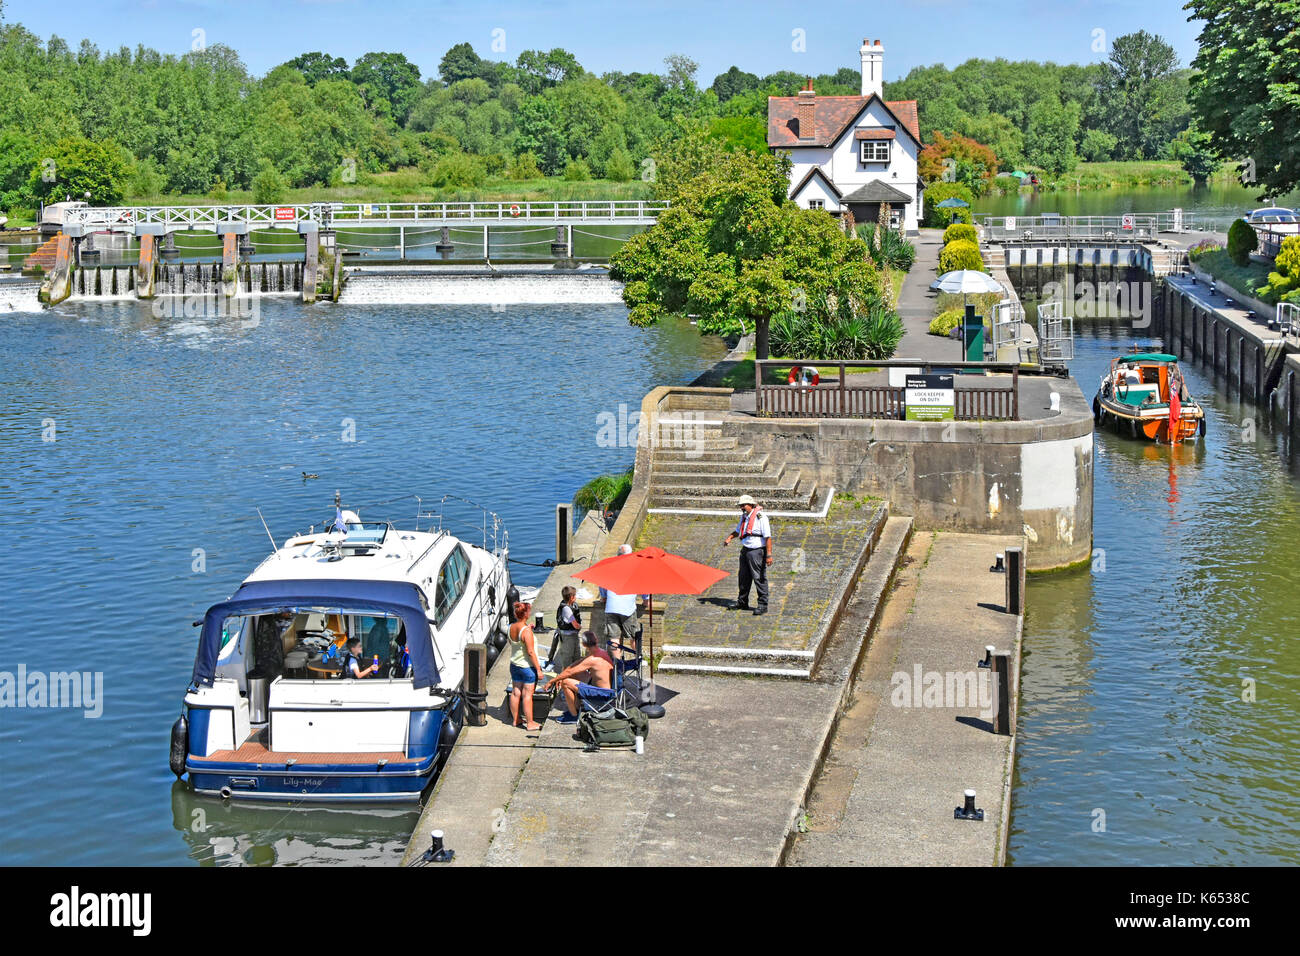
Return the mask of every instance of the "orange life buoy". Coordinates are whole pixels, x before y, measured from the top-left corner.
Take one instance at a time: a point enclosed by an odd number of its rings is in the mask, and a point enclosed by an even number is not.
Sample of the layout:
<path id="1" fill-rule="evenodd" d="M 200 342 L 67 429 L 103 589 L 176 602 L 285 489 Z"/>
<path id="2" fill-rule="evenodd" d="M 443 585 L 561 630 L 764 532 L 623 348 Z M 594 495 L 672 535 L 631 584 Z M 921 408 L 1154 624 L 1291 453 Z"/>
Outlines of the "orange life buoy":
<path id="1" fill-rule="evenodd" d="M 819 373 L 817 369 L 813 367 L 792 366 L 787 378 L 787 384 L 794 386 L 816 386 L 819 382 Z"/>
<path id="2" fill-rule="evenodd" d="M 519 206 L 516 204 L 512 204 L 510 207 L 510 212 L 512 216 L 517 217 L 519 216 L 521 211 Z"/>

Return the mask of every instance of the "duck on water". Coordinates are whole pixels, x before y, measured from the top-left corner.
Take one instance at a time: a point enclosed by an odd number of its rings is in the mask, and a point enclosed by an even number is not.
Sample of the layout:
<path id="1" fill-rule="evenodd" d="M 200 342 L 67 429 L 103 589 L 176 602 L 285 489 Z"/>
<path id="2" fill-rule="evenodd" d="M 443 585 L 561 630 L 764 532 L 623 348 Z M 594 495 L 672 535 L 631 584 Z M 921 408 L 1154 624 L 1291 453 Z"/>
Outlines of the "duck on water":
<path id="1" fill-rule="evenodd" d="M 334 518 L 277 546 L 229 598 L 206 611 L 183 711 L 172 730 L 171 769 L 200 793 L 250 800 L 341 801 L 416 800 L 441 763 L 463 724 L 465 645 L 486 643 L 490 661 L 502 646 L 513 594 L 508 572 L 508 539 L 500 517 L 460 498 L 446 496 L 428 513 L 415 495 L 416 521 L 407 531 L 386 520 L 368 521 L 342 506 L 336 492 Z M 478 544 L 453 535 L 443 523 L 448 506 L 475 509 Z M 346 679 L 345 670 L 364 679 Z"/>
<path id="2" fill-rule="evenodd" d="M 1164 353 L 1146 352 L 1123 355 L 1113 360 L 1109 370 L 1103 377 L 1093 404 L 1094 419 L 1098 425 L 1111 424 L 1119 433 L 1167 444 L 1176 444 L 1205 435 L 1204 409 L 1191 397 L 1174 355 Z"/>

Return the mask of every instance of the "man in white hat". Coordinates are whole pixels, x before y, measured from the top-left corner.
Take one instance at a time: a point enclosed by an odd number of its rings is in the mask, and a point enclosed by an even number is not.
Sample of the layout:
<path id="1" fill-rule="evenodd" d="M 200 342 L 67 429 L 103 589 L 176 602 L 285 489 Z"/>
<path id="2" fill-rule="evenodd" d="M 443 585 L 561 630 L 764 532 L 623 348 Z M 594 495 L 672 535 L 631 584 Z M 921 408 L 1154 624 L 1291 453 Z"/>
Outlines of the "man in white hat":
<path id="1" fill-rule="evenodd" d="M 755 616 L 768 613 L 768 586 L 766 578 L 766 569 L 772 562 L 772 538 L 769 520 L 753 497 L 745 494 L 737 501 L 742 513 L 735 530 L 724 539 L 724 546 L 729 545 L 732 540 L 739 537 L 742 547 L 739 566 L 739 597 L 732 609 L 749 610 L 748 600 L 751 583 L 756 584 L 757 596 L 757 606 L 752 610 Z"/>

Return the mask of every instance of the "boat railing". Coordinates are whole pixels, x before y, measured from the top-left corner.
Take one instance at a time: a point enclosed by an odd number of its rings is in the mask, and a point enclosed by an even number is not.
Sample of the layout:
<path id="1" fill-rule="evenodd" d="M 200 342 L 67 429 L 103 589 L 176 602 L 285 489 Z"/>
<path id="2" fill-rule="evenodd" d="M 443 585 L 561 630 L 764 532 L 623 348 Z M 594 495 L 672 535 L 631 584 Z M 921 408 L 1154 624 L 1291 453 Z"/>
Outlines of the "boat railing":
<path id="1" fill-rule="evenodd" d="M 497 513 L 469 499 L 455 495 L 443 495 L 434 506 L 426 508 L 422 499 L 417 495 L 416 530 L 420 530 L 421 522 L 428 522 L 426 530 L 453 534 L 460 539 L 473 541 L 472 534 L 477 534 L 479 543 L 482 548 L 496 556 L 504 556 L 508 551 L 508 533 L 503 520 Z M 455 511 L 460 513 L 448 515 L 449 502 Z"/>

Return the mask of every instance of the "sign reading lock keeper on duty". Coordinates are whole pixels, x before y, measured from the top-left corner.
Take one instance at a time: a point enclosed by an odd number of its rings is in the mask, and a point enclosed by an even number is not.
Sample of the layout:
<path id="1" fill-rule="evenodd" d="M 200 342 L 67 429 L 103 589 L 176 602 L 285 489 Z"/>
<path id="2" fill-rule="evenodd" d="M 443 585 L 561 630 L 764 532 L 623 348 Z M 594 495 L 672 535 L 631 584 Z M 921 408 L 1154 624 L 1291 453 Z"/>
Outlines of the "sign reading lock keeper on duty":
<path id="1" fill-rule="evenodd" d="M 955 419 L 955 396 L 953 374 L 908 375 L 905 381 L 905 418 L 909 421 L 943 421 Z"/>

